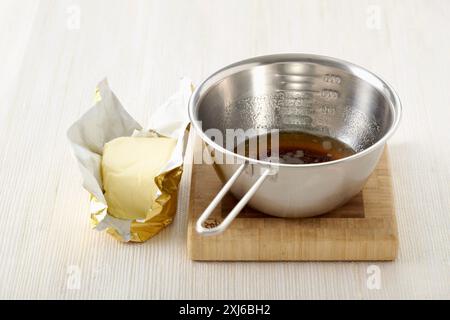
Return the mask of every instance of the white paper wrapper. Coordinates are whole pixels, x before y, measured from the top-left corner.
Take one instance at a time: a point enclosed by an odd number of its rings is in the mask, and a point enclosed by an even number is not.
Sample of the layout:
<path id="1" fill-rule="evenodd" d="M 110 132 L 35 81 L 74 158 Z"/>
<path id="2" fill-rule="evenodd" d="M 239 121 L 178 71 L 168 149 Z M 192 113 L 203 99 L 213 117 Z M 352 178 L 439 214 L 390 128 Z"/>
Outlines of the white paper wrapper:
<path id="1" fill-rule="evenodd" d="M 68 129 L 67 135 L 73 149 L 73 153 L 78 163 L 83 181 L 83 186 L 91 195 L 91 219 L 95 229 L 108 231 L 122 241 L 133 241 L 140 242 L 146 240 L 158 232 L 161 228 L 170 223 L 174 213 L 173 202 L 177 200 L 173 190 L 163 191 L 159 190 L 159 202 L 161 206 L 161 217 L 152 221 L 142 221 L 118 219 L 108 214 L 106 201 L 102 191 L 101 163 L 104 145 L 115 138 L 127 136 L 151 136 L 160 135 L 177 139 L 177 143 L 169 161 L 159 174 L 159 182 L 162 184 L 166 174 L 168 179 L 177 179 L 181 176 L 186 130 L 189 123 L 188 110 L 188 102 L 193 89 L 190 79 L 184 78 L 180 82 L 180 87 L 177 93 L 152 113 L 148 126 L 144 130 L 139 123 L 128 114 L 108 85 L 107 80 L 98 83 L 96 104 Z M 172 202 L 169 209 L 165 207 L 168 202 Z"/>

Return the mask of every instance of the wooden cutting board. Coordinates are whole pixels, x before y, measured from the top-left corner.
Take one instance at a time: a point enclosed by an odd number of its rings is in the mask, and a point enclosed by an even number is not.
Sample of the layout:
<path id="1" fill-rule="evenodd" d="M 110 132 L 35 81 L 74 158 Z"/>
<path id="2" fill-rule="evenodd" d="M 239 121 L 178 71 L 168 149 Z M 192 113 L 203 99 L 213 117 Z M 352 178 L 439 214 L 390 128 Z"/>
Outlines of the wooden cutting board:
<path id="1" fill-rule="evenodd" d="M 342 207 L 319 217 L 292 219 L 278 218 L 263 214 L 246 206 L 224 233 L 214 236 L 202 236 L 196 233 L 195 228 L 196 220 L 218 192 L 222 185 L 212 166 L 207 164 L 193 165 L 190 199 L 187 246 L 189 257 L 193 260 L 238 261 L 359 261 L 394 260 L 397 254 L 398 242 L 398 235 L 392 195 L 391 177 L 386 149 L 377 167 L 362 192 Z M 220 222 L 238 201 L 230 194 L 226 196 L 208 221 L 211 226 Z M 202 143 L 193 143 L 198 148 Z"/>

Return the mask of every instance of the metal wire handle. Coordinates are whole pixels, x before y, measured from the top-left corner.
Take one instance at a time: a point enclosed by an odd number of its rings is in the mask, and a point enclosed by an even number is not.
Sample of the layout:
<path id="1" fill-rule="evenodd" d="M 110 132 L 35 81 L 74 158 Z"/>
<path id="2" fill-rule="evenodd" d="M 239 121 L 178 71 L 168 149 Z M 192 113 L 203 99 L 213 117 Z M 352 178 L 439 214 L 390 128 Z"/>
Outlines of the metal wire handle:
<path id="1" fill-rule="evenodd" d="M 196 231 L 202 235 L 215 235 L 223 232 L 240 212 L 255 193 L 270 173 L 270 169 L 265 169 L 257 180 L 231 211 L 220 224 L 212 228 L 207 228 L 203 227 L 204 222 L 207 220 L 213 211 L 228 192 L 249 163 L 247 162 L 242 164 L 222 188 L 206 209 L 204 211 L 199 218 L 196 224 Z"/>

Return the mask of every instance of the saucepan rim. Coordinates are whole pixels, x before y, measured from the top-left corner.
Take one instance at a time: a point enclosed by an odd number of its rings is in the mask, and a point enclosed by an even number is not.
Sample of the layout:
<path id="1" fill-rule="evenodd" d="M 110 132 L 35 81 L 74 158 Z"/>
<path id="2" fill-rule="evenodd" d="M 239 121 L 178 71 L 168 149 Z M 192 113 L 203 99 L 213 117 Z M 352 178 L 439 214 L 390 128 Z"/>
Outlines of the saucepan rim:
<path id="1" fill-rule="evenodd" d="M 298 168 L 317 167 L 333 165 L 356 159 L 370 153 L 385 143 L 397 129 L 401 119 L 402 109 L 402 105 L 399 96 L 391 85 L 379 76 L 363 67 L 347 61 L 332 57 L 321 55 L 302 53 L 282 53 L 278 54 L 265 55 L 243 60 L 229 65 L 215 72 L 201 83 L 192 94 L 189 102 L 188 111 L 191 123 L 202 140 L 225 155 L 233 156 L 243 161 L 266 166 L 289 167 Z M 200 122 L 194 113 L 197 103 L 195 102 L 201 102 L 200 96 L 207 94 L 209 89 L 213 87 L 228 76 L 257 66 L 280 63 L 290 63 L 302 62 L 308 62 L 315 63 L 326 66 L 336 67 L 353 75 L 368 83 L 381 93 L 390 104 L 390 108 L 394 119 L 390 127 L 378 141 L 367 148 L 352 155 L 336 160 L 321 163 L 299 164 L 291 164 L 275 163 L 251 158 L 231 151 L 217 144 L 208 137 L 201 128 Z M 379 88 L 379 84 L 388 91 L 390 97 L 385 95 Z"/>

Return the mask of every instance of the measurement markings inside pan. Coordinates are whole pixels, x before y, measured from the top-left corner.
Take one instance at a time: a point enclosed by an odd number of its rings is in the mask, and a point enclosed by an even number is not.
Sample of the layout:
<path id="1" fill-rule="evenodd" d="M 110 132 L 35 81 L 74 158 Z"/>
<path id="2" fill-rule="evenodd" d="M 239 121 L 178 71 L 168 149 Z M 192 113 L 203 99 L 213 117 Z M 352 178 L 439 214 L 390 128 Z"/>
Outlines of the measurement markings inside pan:
<path id="1" fill-rule="evenodd" d="M 320 78 L 325 82 L 330 84 L 339 85 L 342 83 L 342 78 L 339 76 L 334 74 L 314 75 L 309 75 L 289 74 L 276 74 L 273 76 L 281 78 L 286 78 L 287 81 L 292 82 L 312 82 L 316 81 L 317 78 Z"/>
<path id="2" fill-rule="evenodd" d="M 275 77 L 280 78 L 279 84 L 281 88 L 277 90 L 278 92 L 283 91 L 292 91 L 316 94 L 320 94 L 320 97 L 327 100 L 334 100 L 340 97 L 339 91 L 334 87 L 342 85 L 342 78 L 339 76 L 334 74 L 312 75 L 286 74 L 275 74 Z M 333 88 L 326 87 L 319 90 L 310 88 L 315 82 L 316 84 L 318 78 L 323 80 L 326 84 L 332 86 Z"/>
<path id="3" fill-rule="evenodd" d="M 320 97 L 329 100 L 333 100 L 338 99 L 340 95 L 339 91 L 333 89 L 325 88 L 320 90 L 306 89 L 300 89 L 290 88 L 290 90 L 282 89 L 280 89 L 274 90 L 278 93 L 282 93 L 294 95 L 305 94 L 305 99 L 307 94 L 308 95 L 309 95 L 311 99 L 312 99 L 314 95 L 320 95 Z M 284 99 L 288 99 L 291 97 L 281 97 L 280 100 Z"/>
<path id="4" fill-rule="evenodd" d="M 275 74 L 274 76 L 276 77 L 290 79 L 287 81 L 293 81 L 291 82 L 300 81 L 308 81 L 306 80 L 312 81 L 316 81 L 317 77 L 318 78 L 324 77 L 320 75 L 308 75 L 290 74 Z"/>

